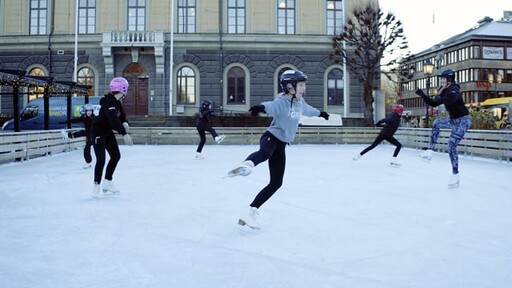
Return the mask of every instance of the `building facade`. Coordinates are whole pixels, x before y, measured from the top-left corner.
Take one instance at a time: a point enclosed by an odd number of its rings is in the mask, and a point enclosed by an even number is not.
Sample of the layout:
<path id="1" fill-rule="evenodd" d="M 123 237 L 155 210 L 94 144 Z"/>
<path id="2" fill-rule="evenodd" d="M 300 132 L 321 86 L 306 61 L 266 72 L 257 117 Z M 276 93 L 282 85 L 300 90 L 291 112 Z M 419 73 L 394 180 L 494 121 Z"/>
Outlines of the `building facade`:
<path id="1" fill-rule="evenodd" d="M 415 94 L 416 89 L 421 88 L 431 96 L 436 95 L 440 84 L 438 75 L 445 69 L 453 69 L 456 73 L 456 80 L 460 86 L 465 103 L 470 107 L 477 108 L 480 102 L 490 98 L 512 97 L 512 11 L 505 11 L 502 19 L 495 21 L 487 16 L 479 21 L 476 26 L 460 34 L 454 36 L 419 53 L 401 64 L 401 76 L 399 101 L 403 104 L 412 117 L 418 118 L 423 121 L 426 117 L 427 111 L 423 100 Z M 424 71 L 425 63 L 430 63 L 434 65 L 434 72 L 430 75 L 426 75 Z M 435 109 L 429 108 L 429 116 L 433 116 L 440 112 Z"/>
<path id="2" fill-rule="evenodd" d="M 278 78 L 286 69 L 300 69 L 309 76 L 306 98 L 310 104 L 328 112 L 340 114 L 345 118 L 361 118 L 364 110 L 361 85 L 353 79 L 342 65 L 332 63 L 328 56 L 331 51 L 331 37 L 341 31 L 347 14 L 357 5 L 364 5 L 360 1 L 348 0 L 116 0 L 109 1 L 93 0 L 28 0 L 24 1 L 0 0 L 0 69 L 25 69 L 28 75 L 49 76 L 91 86 L 90 95 L 104 95 L 111 77 L 122 76 L 128 79 L 131 88 L 123 103 L 127 113 L 131 115 L 195 115 L 200 102 L 205 99 L 213 101 L 215 107 L 226 112 L 246 112 L 252 105 L 272 99 L 279 91 Z M 12 99 L 4 93 L 0 99 L 0 110 L 3 114 L 12 112 Z M 36 91 L 28 91 L 21 105 L 36 97 L 43 97 Z"/>

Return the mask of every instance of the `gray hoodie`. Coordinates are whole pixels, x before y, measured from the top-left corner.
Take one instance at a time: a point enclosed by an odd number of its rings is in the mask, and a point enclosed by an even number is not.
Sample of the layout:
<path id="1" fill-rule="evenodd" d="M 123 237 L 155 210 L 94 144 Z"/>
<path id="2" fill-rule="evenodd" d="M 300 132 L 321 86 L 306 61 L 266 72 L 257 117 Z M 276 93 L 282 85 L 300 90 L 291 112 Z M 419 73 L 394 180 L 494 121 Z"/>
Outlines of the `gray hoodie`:
<path id="1" fill-rule="evenodd" d="M 261 103 L 265 108 L 266 113 L 274 118 L 267 130 L 282 142 L 289 143 L 293 141 L 299 124 L 299 120 L 302 115 L 311 117 L 320 115 L 320 111 L 306 103 L 303 97 L 298 99 L 284 94 L 278 94 L 274 100 Z"/>

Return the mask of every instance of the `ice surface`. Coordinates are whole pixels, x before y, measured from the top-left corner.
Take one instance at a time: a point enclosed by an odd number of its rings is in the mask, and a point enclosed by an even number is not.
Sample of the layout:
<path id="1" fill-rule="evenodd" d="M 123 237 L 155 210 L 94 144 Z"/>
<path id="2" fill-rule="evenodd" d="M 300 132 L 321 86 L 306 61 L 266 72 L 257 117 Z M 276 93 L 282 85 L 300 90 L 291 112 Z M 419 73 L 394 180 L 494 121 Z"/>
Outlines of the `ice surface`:
<path id="1" fill-rule="evenodd" d="M 204 147 L 205 160 L 194 160 L 196 146 L 121 146 L 122 157 L 114 177 L 115 184 L 121 191 L 120 195 L 91 199 L 93 169 L 82 170 L 82 151 L 78 150 L 23 162 L 0 165 L 0 287 L 137 287 L 252 287 L 256 288 L 349 287 L 365 288 L 456 287 L 508 287 L 512 282 L 512 165 L 507 162 L 460 155 L 461 186 L 455 189 L 447 189 L 451 168 L 446 154 L 436 153 L 429 163 L 418 157 L 420 150 L 403 149 L 399 156 L 402 167 L 389 166 L 394 146 L 382 144 L 355 162 L 351 158 L 367 145 L 294 145 L 287 147 L 287 167 L 283 186 L 260 210 L 262 231 L 249 231 L 236 224 L 239 216 L 268 181 L 268 163 L 259 164 L 248 177 L 222 178 L 259 146 L 208 145 Z"/>

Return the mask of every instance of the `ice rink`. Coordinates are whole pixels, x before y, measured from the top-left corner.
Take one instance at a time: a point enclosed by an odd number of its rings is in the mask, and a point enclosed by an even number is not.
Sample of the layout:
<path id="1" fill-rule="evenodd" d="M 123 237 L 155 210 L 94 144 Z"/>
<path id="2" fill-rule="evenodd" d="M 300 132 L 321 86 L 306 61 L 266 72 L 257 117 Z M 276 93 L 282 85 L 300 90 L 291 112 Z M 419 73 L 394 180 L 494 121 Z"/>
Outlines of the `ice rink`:
<path id="1" fill-rule="evenodd" d="M 93 169 L 82 169 L 82 151 L 78 150 L 0 166 L 0 286 L 6 288 L 102 287 L 250 288 L 336 288 L 345 287 L 368 288 L 493 288 L 510 287 L 512 280 L 512 163 L 460 155 L 461 186 L 455 189 L 446 188 L 451 169 L 447 154 L 436 153 L 430 163 L 420 159 L 418 150 L 404 148 L 399 156 L 402 167 L 390 167 L 389 162 L 394 146 L 380 145 L 357 161 L 351 159 L 367 145 L 292 145 L 287 147 L 287 167 L 283 186 L 260 210 L 261 231 L 251 231 L 237 225 L 238 215 L 246 210 L 256 194 L 268 181 L 268 163 L 262 163 L 247 177 L 223 178 L 227 171 L 239 164 L 259 146 L 212 145 L 209 139 L 203 151 L 205 160 L 194 160 L 196 146 L 121 146 L 122 158 L 113 177 L 121 195 L 91 199 Z"/>

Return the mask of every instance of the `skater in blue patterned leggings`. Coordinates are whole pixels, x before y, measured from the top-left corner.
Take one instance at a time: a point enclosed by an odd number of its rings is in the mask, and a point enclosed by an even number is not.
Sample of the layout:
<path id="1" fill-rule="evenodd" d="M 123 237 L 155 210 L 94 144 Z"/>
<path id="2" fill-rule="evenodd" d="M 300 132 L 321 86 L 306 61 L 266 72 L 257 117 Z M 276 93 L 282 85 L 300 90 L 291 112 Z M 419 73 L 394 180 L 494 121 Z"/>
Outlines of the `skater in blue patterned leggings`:
<path id="1" fill-rule="evenodd" d="M 448 143 L 448 150 L 452 168 L 452 175 L 448 184 L 449 188 L 457 187 L 459 183 L 458 156 L 456 148 L 471 125 L 471 118 L 468 110 L 462 98 L 459 85 L 455 81 L 455 73 L 451 68 L 443 71 L 440 76 L 442 86 L 439 92 L 439 95 L 432 98 L 427 97 L 420 88 L 415 92 L 429 105 L 435 107 L 444 104 L 450 116 L 436 119 L 433 123 L 431 138 L 428 150 L 422 153 L 421 157 L 428 160 L 432 158 L 433 152 L 441 129 L 452 129 Z"/>

